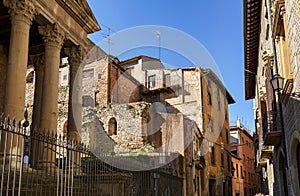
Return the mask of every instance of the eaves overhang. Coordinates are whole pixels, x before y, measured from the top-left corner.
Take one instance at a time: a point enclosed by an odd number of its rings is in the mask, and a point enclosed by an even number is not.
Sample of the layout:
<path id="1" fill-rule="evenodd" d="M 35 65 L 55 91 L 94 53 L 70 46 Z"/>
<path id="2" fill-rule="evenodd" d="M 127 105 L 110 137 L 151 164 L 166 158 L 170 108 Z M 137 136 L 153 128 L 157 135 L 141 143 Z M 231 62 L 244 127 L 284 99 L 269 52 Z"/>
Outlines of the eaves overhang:
<path id="1" fill-rule="evenodd" d="M 256 77 L 258 62 L 259 44 L 260 30 L 261 8 L 262 0 L 244 0 L 243 9 L 244 9 L 243 13 L 244 17 L 244 66 L 245 88 L 245 99 L 247 100 L 255 98 L 255 93 Z"/>

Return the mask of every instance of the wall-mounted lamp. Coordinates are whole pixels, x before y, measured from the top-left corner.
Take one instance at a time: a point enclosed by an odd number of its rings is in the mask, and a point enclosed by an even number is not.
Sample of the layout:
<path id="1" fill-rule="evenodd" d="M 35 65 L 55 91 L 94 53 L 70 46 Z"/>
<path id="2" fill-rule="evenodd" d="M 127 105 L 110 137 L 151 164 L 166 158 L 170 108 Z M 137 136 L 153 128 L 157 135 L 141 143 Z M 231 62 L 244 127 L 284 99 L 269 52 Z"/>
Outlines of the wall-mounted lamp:
<path id="1" fill-rule="evenodd" d="M 284 82 L 284 78 L 279 75 L 280 74 L 275 74 L 271 80 L 271 84 L 274 91 L 276 91 L 280 92 L 283 88 Z"/>

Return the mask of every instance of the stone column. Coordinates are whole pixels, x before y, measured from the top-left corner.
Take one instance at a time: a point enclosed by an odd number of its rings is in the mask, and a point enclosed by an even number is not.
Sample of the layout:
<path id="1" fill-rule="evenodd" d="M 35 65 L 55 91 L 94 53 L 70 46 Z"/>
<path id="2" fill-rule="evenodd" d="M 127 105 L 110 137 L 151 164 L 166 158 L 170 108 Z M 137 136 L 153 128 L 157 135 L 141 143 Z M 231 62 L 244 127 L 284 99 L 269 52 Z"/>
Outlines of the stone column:
<path id="1" fill-rule="evenodd" d="M 32 0 L 4 0 L 3 3 L 9 10 L 9 13 L 11 17 L 11 24 L 10 43 L 6 71 L 6 79 L 4 105 L 4 113 L 17 120 L 21 120 L 24 119 L 25 93 L 26 87 L 26 75 L 28 60 L 29 41 L 30 27 L 36 12 L 35 6 L 33 4 Z M 6 154 L 6 157 L 11 157 L 12 162 L 16 161 L 20 158 L 21 146 L 21 142 L 17 143 L 17 139 L 19 135 L 7 132 L 3 133 L 1 140 L 1 151 L 0 149 L 2 155 Z M 7 146 L 5 149 L 5 142 Z"/>
<path id="2" fill-rule="evenodd" d="M 82 62 L 84 55 L 84 50 L 80 47 L 72 47 L 65 49 L 65 52 L 68 56 L 68 60 L 70 67 L 69 93 L 68 112 L 68 120 L 67 135 L 69 139 L 76 141 L 80 144 L 81 140 L 80 134 L 82 127 L 82 75 L 83 67 Z M 80 157 L 80 153 L 75 151 L 70 150 L 72 151 L 68 151 L 67 155 L 75 164 L 74 168 L 75 172 L 79 172 L 81 163 Z"/>
<path id="3" fill-rule="evenodd" d="M 43 94 L 41 102 L 41 106 L 40 121 L 39 127 L 46 130 L 56 133 L 57 129 L 58 97 L 58 77 L 60 61 L 60 52 L 65 39 L 65 34 L 63 30 L 56 24 L 52 25 L 48 25 L 39 27 L 39 32 L 43 37 L 45 44 L 45 64 L 43 82 Z"/>
<path id="4" fill-rule="evenodd" d="M 32 128 L 36 130 L 39 129 L 40 118 L 41 112 L 42 94 L 43 85 L 44 71 L 44 56 L 42 53 L 41 55 L 35 56 L 33 61 L 34 63 L 35 79 L 34 98 L 33 110 L 32 119 Z"/>
<path id="5" fill-rule="evenodd" d="M 84 56 L 84 52 L 82 48 L 80 47 L 73 47 L 65 50 L 66 54 L 70 57 L 68 57 L 68 61 L 70 65 L 70 78 L 69 85 L 70 83 L 69 94 L 68 117 L 68 137 L 77 141 L 81 141 L 80 135 L 79 132 L 81 131 L 82 125 L 82 77 L 83 65 L 81 64 Z"/>
<path id="6" fill-rule="evenodd" d="M 35 130 L 36 131 L 41 131 L 39 126 L 40 122 L 41 109 L 42 93 L 43 84 L 44 70 L 44 54 L 40 54 L 42 55 L 34 56 L 32 60 L 33 62 L 35 73 L 35 78 L 34 99 L 33 107 L 32 120 L 32 125 L 31 134 L 33 134 Z M 43 147 L 40 141 L 39 142 L 36 138 L 31 140 L 30 157 L 30 161 L 31 167 L 36 168 L 37 166 L 37 159 L 39 152 L 40 149 L 43 149 Z"/>
<path id="7" fill-rule="evenodd" d="M 8 60 L 7 73 L 6 88 L 5 95 L 4 108 L 5 114 L 14 117 L 18 120 L 23 119 L 25 99 L 26 79 L 26 74 L 28 58 L 29 38 L 29 32 L 30 28 L 33 18 L 36 13 L 35 8 L 31 0 L 4 0 L 4 5 L 9 8 L 9 12 L 11 16 L 11 28 L 10 43 Z"/>

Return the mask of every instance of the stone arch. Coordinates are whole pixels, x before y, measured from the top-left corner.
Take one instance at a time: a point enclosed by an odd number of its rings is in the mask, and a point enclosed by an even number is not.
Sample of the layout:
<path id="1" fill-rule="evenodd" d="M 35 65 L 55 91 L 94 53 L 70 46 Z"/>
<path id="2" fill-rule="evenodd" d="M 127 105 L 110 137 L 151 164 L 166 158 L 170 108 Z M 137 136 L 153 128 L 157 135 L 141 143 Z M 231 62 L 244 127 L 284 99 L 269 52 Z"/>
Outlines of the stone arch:
<path id="1" fill-rule="evenodd" d="M 110 135 L 108 136 L 117 135 L 117 120 L 113 117 L 109 119 L 108 126 L 108 135 Z"/>
<path id="2" fill-rule="evenodd" d="M 292 175 L 292 179 L 293 191 L 295 195 L 299 195 L 300 193 L 300 135 L 298 132 L 294 132 L 292 136 L 292 137 L 290 145 L 290 149 L 291 165 L 291 173 L 295 175 Z"/>
<path id="3" fill-rule="evenodd" d="M 26 83 L 33 83 L 34 77 L 34 71 L 32 71 L 28 73 L 26 77 Z"/>
<path id="4" fill-rule="evenodd" d="M 285 157 L 283 149 L 280 147 L 277 152 L 278 153 L 277 160 L 277 166 L 279 173 L 278 171 L 279 177 L 280 191 L 282 195 L 285 195 L 285 193 L 288 193 L 287 179 L 287 175 L 285 167 Z"/>

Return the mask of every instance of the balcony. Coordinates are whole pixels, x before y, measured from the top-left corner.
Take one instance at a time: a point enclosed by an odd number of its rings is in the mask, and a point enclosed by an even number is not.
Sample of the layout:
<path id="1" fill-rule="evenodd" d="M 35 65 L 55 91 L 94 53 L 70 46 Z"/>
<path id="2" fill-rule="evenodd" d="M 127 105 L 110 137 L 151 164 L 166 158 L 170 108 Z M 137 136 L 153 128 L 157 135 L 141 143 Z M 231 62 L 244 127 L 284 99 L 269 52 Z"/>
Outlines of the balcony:
<path id="1" fill-rule="evenodd" d="M 260 158 L 263 159 L 271 159 L 272 157 L 272 155 L 273 151 L 271 146 L 264 146 L 262 150 L 261 149 L 261 153 Z"/>
<path id="2" fill-rule="evenodd" d="M 281 144 L 281 137 L 282 137 L 280 129 L 278 129 L 277 122 L 278 116 L 276 111 L 270 111 L 264 115 L 262 124 L 263 126 L 264 145 L 267 146 L 277 146 Z"/>

